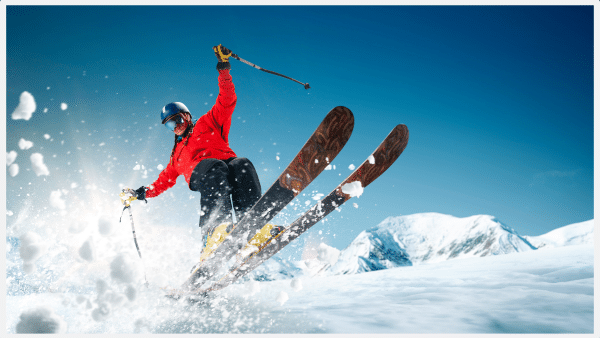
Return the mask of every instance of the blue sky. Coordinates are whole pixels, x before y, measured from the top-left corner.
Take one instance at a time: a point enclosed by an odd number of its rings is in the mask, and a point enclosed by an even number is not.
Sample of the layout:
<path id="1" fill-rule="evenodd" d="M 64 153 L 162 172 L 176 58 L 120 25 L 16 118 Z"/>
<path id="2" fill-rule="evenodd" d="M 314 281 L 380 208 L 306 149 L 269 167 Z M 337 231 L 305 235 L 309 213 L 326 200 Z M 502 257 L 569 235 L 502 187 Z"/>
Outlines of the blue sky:
<path id="1" fill-rule="evenodd" d="M 211 46 L 221 43 L 236 54 L 264 68 L 310 83 L 311 89 L 232 60 L 232 75 L 238 97 L 229 143 L 239 156 L 248 157 L 257 167 L 264 191 L 271 185 L 330 109 L 341 104 L 353 110 L 356 124 L 351 139 L 334 162 L 336 169 L 324 172 L 297 201 L 303 207 L 317 194 L 327 194 L 352 172 L 348 167 L 362 163 L 396 124 L 405 123 L 411 132 L 408 146 L 398 161 L 360 196 L 303 235 L 304 242 L 311 238 L 342 249 L 363 230 L 379 224 L 385 217 L 424 212 L 437 212 L 462 217 L 487 213 L 524 235 L 539 235 L 564 225 L 593 219 L 593 6 L 462 7 L 273 7 L 251 6 L 31 7 L 7 6 L 6 149 L 16 151 L 19 174 L 6 176 L 8 227 L 27 209 L 38 222 L 47 217 L 64 218 L 75 210 L 88 209 L 119 215 L 118 193 L 121 186 L 137 187 L 151 184 L 158 175 L 157 165 L 167 163 L 173 140 L 172 133 L 160 125 L 159 111 L 167 102 L 182 101 L 197 119 L 213 105 L 218 92 L 216 62 Z M 133 211 L 144 221 L 196 226 L 200 201 L 180 177 L 177 187 Z M 35 98 L 37 109 L 28 121 L 10 118 L 25 90 Z M 30 154 L 41 153 L 50 175 L 37 176 L 31 168 Z M 66 209 L 55 209 L 49 202 L 51 192 L 61 190 Z M 298 215 L 298 209 L 275 219 L 282 224 Z M 20 138 L 33 142 L 31 149 L 19 149 Z M 148 171 L 132 169 L 142 164 Z"/>

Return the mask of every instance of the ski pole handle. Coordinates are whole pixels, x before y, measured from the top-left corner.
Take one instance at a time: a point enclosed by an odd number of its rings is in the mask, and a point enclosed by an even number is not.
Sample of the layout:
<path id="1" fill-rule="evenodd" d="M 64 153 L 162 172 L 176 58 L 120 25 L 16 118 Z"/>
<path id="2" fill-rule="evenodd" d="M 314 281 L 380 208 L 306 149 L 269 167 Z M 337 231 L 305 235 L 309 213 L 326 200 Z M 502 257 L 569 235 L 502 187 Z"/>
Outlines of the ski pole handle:
<path id="1" fill-rule="evenodd" d="M 268 70 L 262 68 L 248 61 L 241 58 L 236 54 L 231 53 L 231 57 L 249 65 L 252 67 L 268 73 L 280 76 L 288 79 L 303 85 L 305 89 L 309 89 L 310 87 L 308 83 L 303 83 L 299 81 L 285 75 L 281 74 Z"/>

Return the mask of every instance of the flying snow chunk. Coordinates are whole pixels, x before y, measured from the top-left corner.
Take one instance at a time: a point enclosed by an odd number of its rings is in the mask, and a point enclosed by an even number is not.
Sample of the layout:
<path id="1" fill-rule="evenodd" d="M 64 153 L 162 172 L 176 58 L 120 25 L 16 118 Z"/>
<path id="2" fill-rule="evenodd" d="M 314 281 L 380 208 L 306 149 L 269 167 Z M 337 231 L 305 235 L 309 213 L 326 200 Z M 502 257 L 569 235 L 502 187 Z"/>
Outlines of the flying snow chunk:
<path id="1" fill-rule="evenodd" d="M 322 193 L 318 193 L 316 194 L 311 198 L 314 200 L 319 200 L 325 195 Z"/>
<path id="2" fill-rule="evenodd" d="M 20 96 L 20 100 L 19 104 L 12 114 L 12 120 L 16 120 L 20 119 L 29 120 L 36 109 L 36 104 L 33 95 L 26 91 L 24 91 Z"/>
<path id="3" fill-rule="evenodd" d="M 98 230 L 101 235 L 105 236 L 109 236 L 113 231 L 113 225 L 111 221 L 108 217 L 104 216 L 102 216 L 98 221 Z"/>
<path id="4" fill-rule="evenodd" d="M 340 254 L 340 250 L 337 249 L 329 246 L 323 243 L 321 243 L 318 248 L 317 251 L 317 258 L 320 262 L 331 265 L 332 266 L 338 261 Z"/>
<path id="5" fill-rule="evenodd" d="M 150 328 L 151 326 L 151 324 L 146 319 L 142 318 L 138 319 L 137 319 L 134 324 L 135 326 L 134 333 L 142 333 L 142 329 L 145 328 Z"/>
<path id="6" fill-rule="evenodd" d="M 349 170 L 355 170 L 355 165 L 354 164 L 350 164 L 349 166 Z"/>
<path id="7" fill-rule="evenodd" d="M 47 140 L 51 138 L 52 137 L 48 134 L 44 134 L 44 138 Z"/>
<path id="8" fill-rule="evenodd" d="M 165 167 L 161 164 L 160 163 L 157 167 L 157 169 L 162 171 L 164 168 Z"/>
<path id="9" fill-rule="evenodd" d="M 33 153 L 30 158 L 31 160 L 33 169 L 37 176 L 45 175 L 49 175 L 49 172 L 47 167 L 43 162 L 43 155 L 39 153 Z"/>
<path id="10" fill-rule="evenodd" d="M 34 272 L 34 265 L 35 261 L 41 257 L 44 253 L 46 251 L 46 247 L 43 243 L 42 239 L 38 234 L 31 232 L 27 232 L 19 238 L 21 242 L 19 250 L 20 256 L 23 261 L 23 268 L 24 272 L 28 274 Z"/>
<path id="11" fill-rule="evenodd" d="M 108 283 L 105 281 L 101 279 L 98 279 L 96 282 L 96 291 L 100 297 L 101 296 L 105 294 L 108 289 Z"/>
<path id="12" fill-rule="evenodd" d="M 50 195 L 50 205 L 55 208 L 60 209 L 62 210 L 66 208 L 65 200 L 64 200 L 60 197 L 64 194 L 59 190 L 55 190 L 57 191 L 52 191 Z"/>
<path id="13" fill-rule="evenodd" d="M 92 243 L 91 244 L 91 239 L 89 239 L 85 242 L 84 242 L 82 246 L 80 247 L 79 252 L 80 257 L 87 261 L 93 261 L 95 257 L 95 252 Z"/>
<path id="14" fill-rule="evenodd" d="M 33 142 L 26 140 L 22 138 L 19 141 L 18 145 L 20 149 L 25 150 L 29 149 L 33 147 Z"/>
<path id="15" fill-rule="evenodd" d="M 254 280 L 251 280 L 245 283 L 246 288 L 246 292 L 245 296 L 251 296 L 255 294 L 260 291 L 260 284 L 258 281 Z"/>
<path id="16" fill-rule="evenodd" d="M 356 181 L 354 182 L 348 183 L 342 186 L 342 192 L 346 194 L 350 195 L 350 197 L 360 197 L 362 194 L 364 190 L 360 181 Z"/>
<path id="17" fill-rule="evenodd" d="M 98 308 L 94 309 L 91 314 L 92 318 L 93 319 L 98 322 L 106 320 L 109 317 L 111 309 L 107 302 L 102 302 L 98 304 Z"/>
<path id="18" fill-rule="evenodd" d="M 286 292 L 282 291 L 278 294 L 276 301 L 280 303 L 280 305 L 282 305 L 289 300 L 289 296 Z"/>
<path id="19" fill-rule="evenodd" d="M 129 284 L 135 281 L 137 276 L 137 269 L 135 264 L 130 258 L 125 256 L 121 254 L 114 259 L 110 264 L 111 274 L 111 278 L 117 282 Z"/>
<path id="20" fill-rule="evenodd" d="M 16 333 L 21 334 L 37 334 L 41 333 L 60 334 L 66 333 L 67 323 L 51 309 L 43 307 L 33 309 L 23 312 L 20 316 L 20 320 L 16 326 Z"/>
<path id="21" fill-rule="evenodd" d="M 7 166 L 10 166 L 16 159 L 18 155 L 16 151 L 12 150 L 14 151 L 7 152 L 6 161 Z"/>
<path id="22" fill-rule="evenodd" d="M 293 290 L 297 292 L 303 289 L 302 283 L 300 279 L 293 279 L 290 284 Z"/>
<path id="23" fill-rule="evenodd" d="M 11 177 L 15 177 L 19 172 L 19 168 L 18 164 L 14 163 L 15 164 L 10 165 L 9 169 L 9 173 Z"/>
<path id="24" fill-rule="evenodd" d="M 135 300 L 137 296 L 137 292 L 135 288 L 131 285 L 128 285 L 125 291 L 125 294 L 129 301 L 133 301 Z"/>
<path id="25" fill-rule="evenodd" d="M 68 107 L 68 105 L 67 104 L 63 102 L 62 104 L 61 102 L 61 110 L 63 110 L 63 111 L 67 109 Z"/>
<path id="26" fill-rule="evenodd" d="M 370 155 L 368 158 L 369 163 L 372 165 L 376 164 L 375 163 L 375 159 L 373 155 Z"/>

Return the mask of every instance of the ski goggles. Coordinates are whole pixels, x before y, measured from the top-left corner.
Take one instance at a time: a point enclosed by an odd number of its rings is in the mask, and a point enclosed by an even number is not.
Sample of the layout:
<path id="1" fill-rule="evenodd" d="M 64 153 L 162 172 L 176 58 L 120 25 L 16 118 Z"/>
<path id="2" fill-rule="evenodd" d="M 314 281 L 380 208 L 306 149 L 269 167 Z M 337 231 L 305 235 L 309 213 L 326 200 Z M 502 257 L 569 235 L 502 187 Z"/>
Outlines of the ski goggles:
<path id="1" fill-rule="evenodd" d="M 179 115 L 175 115 L 170 119 L 165 122 L 165 126 L 172 131 L 174 131 L 177 126 L 184 123 L 184 118 L 182 115 L 178 114 Z"/>

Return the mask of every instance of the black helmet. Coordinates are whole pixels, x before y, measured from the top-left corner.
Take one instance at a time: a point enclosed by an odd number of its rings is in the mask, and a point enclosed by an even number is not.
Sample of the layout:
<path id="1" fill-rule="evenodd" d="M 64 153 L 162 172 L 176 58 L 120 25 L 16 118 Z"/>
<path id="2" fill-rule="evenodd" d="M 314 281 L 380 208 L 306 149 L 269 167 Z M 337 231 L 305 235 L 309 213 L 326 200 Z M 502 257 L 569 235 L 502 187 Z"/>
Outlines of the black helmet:
<path id="1" fill-rule="evenodd" d="M 181 113 L 186 113 L 191 115 L 188 109 L 183 103 L 179 102 L 172 102 L 163 107 L 163 108 L 161 112 L 161 118 L 163 125 L 166 121 L 166 120 L 174 115 Z"/>

